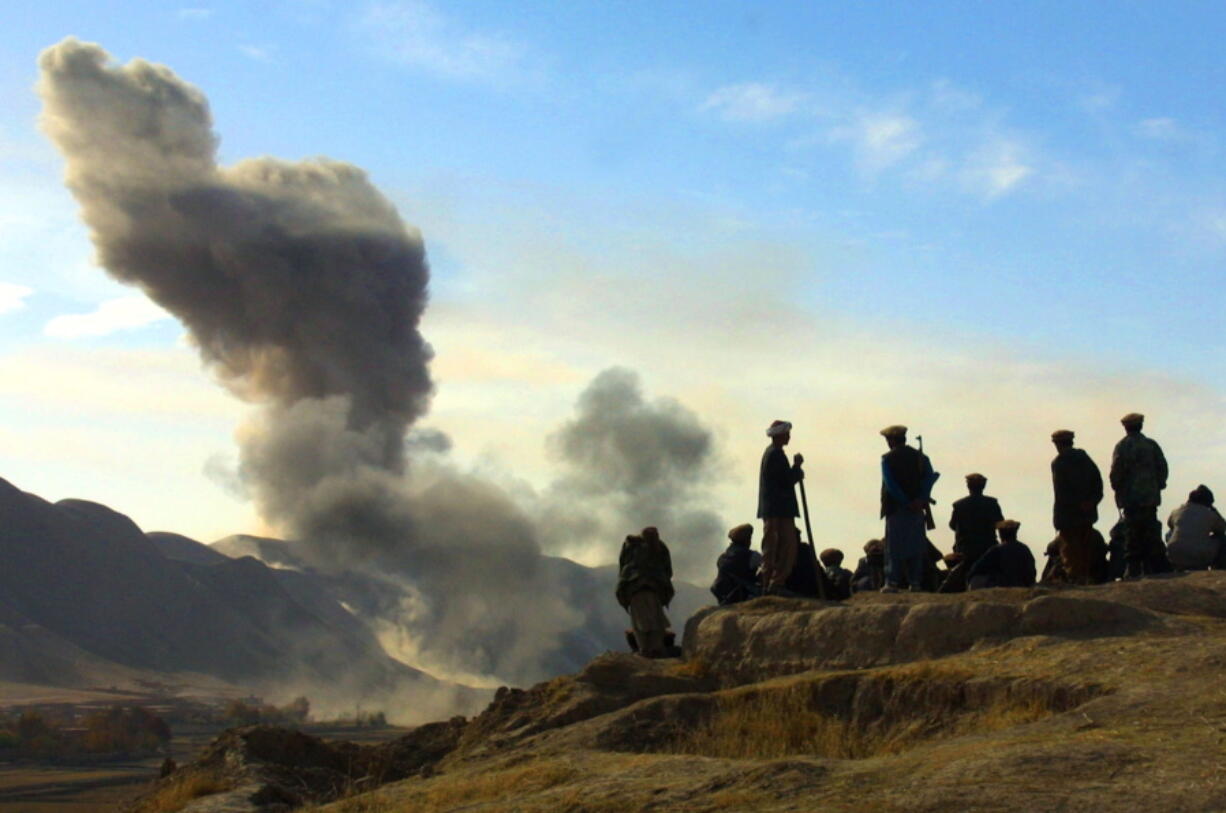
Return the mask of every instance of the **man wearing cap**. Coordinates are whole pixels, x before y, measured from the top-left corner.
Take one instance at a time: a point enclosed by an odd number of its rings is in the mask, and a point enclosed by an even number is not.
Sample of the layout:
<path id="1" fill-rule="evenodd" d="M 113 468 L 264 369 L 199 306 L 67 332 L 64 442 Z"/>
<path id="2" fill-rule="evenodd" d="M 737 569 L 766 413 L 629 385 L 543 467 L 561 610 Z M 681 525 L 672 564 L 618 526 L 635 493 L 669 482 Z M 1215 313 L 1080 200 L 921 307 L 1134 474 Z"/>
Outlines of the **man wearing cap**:
<path id="1" fill-rule="evenodd" d="M 1074 434 L 1071 430 L 1063 429 L 1052 432 L 1051 439 L 1058 453 L 1051 463 L 1054 496 L 1053 524 L 1058 533 L 1057 540 L 1062 569 L 1071 584 L 1089 584 L 1096 582 L 1096 558 L 1105 547 L 1102 537 L 1093 527 L 1098 518 L 1097 507 L 1103 496 L 1103 483 L 1099 468 L 1084 450 L 1073 447 Z"/>
<path id="2" fill-rule="evenodd" d="M 970 571 L 968 581 L 970 590 L 995 587 L 1034 587 L 1036 579 L 1036 569 L 1033 555 L 1027 546 L 1018 540 L 1019 521 L 1008 519 L 997 522 L 996 528 L 1000 542 L 984 554 Z"/>
<path id="3" fill-rule="evenodd" d="M 760 586 L 756 572 L 761 562 L 761 556 L 752 550 L 750 545 L 754 529 L 752 525 L 744 524 L 735 527 L 728 532 L 730 544 L 717 561 L 717 577 L 710 589 L 720 605 L 735 603 L 753 598 L 761 594 Z"/>
<path id="4" fill-rule="evenodd" d="M 1114 491 L 1117 506 L 1122 510 L 1125 523 L 1125 578 L 1138 578 L 1147 572 L 1146 561 L 1152 549 L 1162 546 L 1161 526 L 1157 519 L 1157 509 L 1161 502 L 1161 493 L 1167 484 L 1168 466 L 1160 446 L 1142 433 L 1144 415 L 1129 412 L 1121 420 L 1127 435 L 1115 446 L 1109 478 Z"/>
<path id="5" fill-rule="evenodd" d="M 853 572 L 841 566 L 845 555 L 841 550 L 834 548 L 828 548 L 821 552 L 819 559 L 829 580 L 831 589 L 828 597 L 837 600 L 845 600 L 851 598 Z"/>
<path id="6" fill-rule="evenodd" d="M 760 469 L 758 516 L 763 522 L 761 585 L 765 593 L 782 591 L 795 565 L 799 549 L 799 537 L 795 524 L 799 510 L 794 487 L 803 477 L 803 456 L 797 453 L 790 465 L 783 449 L 790 441 L 791 422 L 775 420 L 765 432 L 771 440 L 762 457 Z"/>
<path id="7" fill-rule="evenodd" d="M 633 631 L 639 654 L 650 658 L 665 657 L 667 653 L 665 644 L 669 623 L 664 611 L 674 596 L 670 551 L 655 527 L 646 527 L 639 534 L 626 536 L 619 558 L 619 578 L 616 589 L 616 596 L 620 604 L 630 615 Z"/>
<path id="8" fill-rule="evenodd" d="M 929 505 L 931 489 L 937 478 L 927 457 L 906 443 L 907 427 L 894 425 L 880 431 L 890 449 L 882 457 L 881 517 L 885 519 L 886 530 L 885 549 L 885 584 L 881 592 L 896 592 L 904 580 L 911 591 L 922 591 L 928 549 L 925 511 Z"/>
<path id="9" fill-rule="evenodd" d="M 949 526 L 955 533 L 954 551 L 962 555 L 961 563 L 968 568 L 996 543 L 995 533 L 996 523 L 1005 519 L 997 499 L 984 494 L 987 480 L 983 474 L 972 473 L 965 476 L 969 496 L 954 501 Z"/>

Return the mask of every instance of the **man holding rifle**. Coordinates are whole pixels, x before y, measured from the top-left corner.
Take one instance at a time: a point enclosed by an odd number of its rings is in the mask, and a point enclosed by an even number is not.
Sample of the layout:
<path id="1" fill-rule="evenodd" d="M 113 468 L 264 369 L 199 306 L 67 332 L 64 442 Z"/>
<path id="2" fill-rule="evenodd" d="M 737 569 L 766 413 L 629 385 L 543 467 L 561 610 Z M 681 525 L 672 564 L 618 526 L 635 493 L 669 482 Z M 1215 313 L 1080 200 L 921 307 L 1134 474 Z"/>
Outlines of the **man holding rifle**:
<path id="1" fill-rule="evenodd" d="M 803 479 L 803 456 L 797 453 L 790 465 L 783 447 L 790 442 L 791 422 L 775 420 L 765 432 L 772 442 L 766 449 L 761 460 L 758 510 L 757 515 L 763 522 L 761 585 L 765 593 L 786 591 L 785 585 L 795 566 L 799 550 L 799 540 L 795 520 L 800 514 L 795 493 L 795 485 Z"/>
<path id="2" fill-rule="evenodd" d="M 882 458 L 881 516 L 886 523 L 885 555 L 885 584 L 880 591 L 884 593 L 896 593 L 903 581 L 913 593 L 922 589 L 928 546 L 925 529 L 933 526 L 931 519 L 931 490 L 939 475 L 934 472 L 928 458 L 920 451 L 906 444 L 907 427 L 894 425 L 880 431 L 890 449 Z"/>

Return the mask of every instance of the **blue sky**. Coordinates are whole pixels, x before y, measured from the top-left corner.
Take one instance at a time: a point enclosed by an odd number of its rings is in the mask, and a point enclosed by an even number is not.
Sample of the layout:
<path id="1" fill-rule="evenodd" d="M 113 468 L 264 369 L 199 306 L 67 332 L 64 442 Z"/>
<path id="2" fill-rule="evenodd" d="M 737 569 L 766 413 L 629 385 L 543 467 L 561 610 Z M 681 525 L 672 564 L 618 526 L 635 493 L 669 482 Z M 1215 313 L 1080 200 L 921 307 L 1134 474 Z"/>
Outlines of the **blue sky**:
<path id="1" fill-rule="evenodd" d="M 959 432 L 990 446 L 994 425 L 1094 423 L 1102 464 L 1117 427 L 1104 418 L 1149 405 L 1169 409 L 1165 432 L 1197 478 L 1221 472 L 1222 312 L 1226 283 L 1226 176 L 1223 171 L 1226 8 L 1216 3 L 452 3 L 59 3 L 21 7 L 22 24 L 0 29 L 0 309 L 0 368 L 11 373 L 0 403 L 14 457 L 0 474 L 29 489 L 111 500 L 145 524 L 172 523 L 206 538 L 253 522 L 248 509 L 200 474 L 206 460 L 227 455 L 236 406 L 199 373 L 177 326 L 90 266 L 88 238 L 60 181 L 60 159 L 37 131 L 36 54 L 68 34 L 100 43 L 122 62 L 137 56 L 165 64 L 209 95 L 225 163 L 263 153 L 292 159 L 323 154 L 362 165 L 424 235 L 435 273 L 435 304 L 426 326 L 439 351 L 436 422 L 455 432 L 460 457 L 537 482 L 549 478 L 545 453 L 506 434 L 537 436 L 566 415 L 581 384 L 609 363 L 638 368 L 651 391 L 682 398 L 722 433 L 730 470 L 752 465 L 763 418 L 811 414 L 827 434 L 858 433 L 869 440 L 834 444 L 828 467 L 868 466 L 832 507 L 832 525 L 846 538 L 870 533 L 875 443 L 866 421 L 925 420 L 944 431 L 949 455 Z M 1020 453 L 1035 460 L 1012 487 L 1033 524 L 1044 519 L 1045 432 L 1033 448 L 1010 446 L 979 455 L 1004 467 Z M 38 433 L 76 426 L 85 438 L 108 428 L 118 448 L 85 461 L 36 454 Z M 64 389 L 64 379 L 113 364 L 147 395 Z M 149 498 L 140 466 L 122 460 L 126 448 L 145 461 L 166 458 L 164 503 Z M 752 476 L 731 476 L 719 496 L 731 523 L 743 509 Z M 761 366 L 727 375 L 728 334 L 760 352 Z M 195 393 L 180 410 L 162 388 Z M 660 343 L 689 350 L 672 363 Z"/>

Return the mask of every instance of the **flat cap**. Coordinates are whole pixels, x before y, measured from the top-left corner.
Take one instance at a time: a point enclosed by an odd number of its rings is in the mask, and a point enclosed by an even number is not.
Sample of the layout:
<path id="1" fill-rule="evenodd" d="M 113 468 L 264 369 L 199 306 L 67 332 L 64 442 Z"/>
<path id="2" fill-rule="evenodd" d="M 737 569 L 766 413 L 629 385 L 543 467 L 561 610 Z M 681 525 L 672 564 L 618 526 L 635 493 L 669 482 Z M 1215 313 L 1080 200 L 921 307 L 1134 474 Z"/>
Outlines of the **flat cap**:
<path id="1" fill-rule="evenodd" d="M 742 524 L 733 528 L 728 531 L 728 538 L 735 542 L 743 544 L 748 544 L 752 536 L 754 529 L 753 525 L 749 524 Z"/>
<path id="2" fill-rule="evenodd" d="M 1139 413 L 1132 412 L 1121 418 L 1121 423 L 1127 425 L 1141 423 L 1144 421 L 1144 415 Z"/>
<path id="3" fill-rule="evenodd" d="M 908 430 L 906 426 L 900 425 L 892 425 L 880 430 L 880 434 L 884 437 L 889 438 L 894 437 L 905 436 Z"/>
<path id="4" fill-rule="evenodd" d="M 1054 441 L 1070 441 L 1074 439 L 1075 434 L 1072 430 L 1064 429 L 1055 430 L 1051 435 L 1051 439 Z"/>
<path id="5" fill-rule="evenodd" d="M 1003 519 L 1005 520 L 998 521 L 995 526 L 997 530 L 1006 531 L 1017 531 L 1020 526 L 1020 522 L 1010 519 Z"/>
<path id="6" fill-rule="evenodd" d="M 974 481 L 986 483 L 987 479 L 983 474 L 975 472 L 965 475 L 966 481 L 970 482 Z"/>
<path id="7" fill-rule="evenodd" d="M 824 550 L 820 553 L 819 558 L 822 563 L 827 565 L 834 564 L 840 564 L 845 556 L 841 550 L 834 548 L 829 548 Z"/>
<path id="8" fill-rule="evenodd" d="M 864 548 L 865 553 L 869 553 L 874 551 L 880 551 L 884 550 L 884 544 L 882 540 L 878 539 L 871 539 L 865 543 Z"/>

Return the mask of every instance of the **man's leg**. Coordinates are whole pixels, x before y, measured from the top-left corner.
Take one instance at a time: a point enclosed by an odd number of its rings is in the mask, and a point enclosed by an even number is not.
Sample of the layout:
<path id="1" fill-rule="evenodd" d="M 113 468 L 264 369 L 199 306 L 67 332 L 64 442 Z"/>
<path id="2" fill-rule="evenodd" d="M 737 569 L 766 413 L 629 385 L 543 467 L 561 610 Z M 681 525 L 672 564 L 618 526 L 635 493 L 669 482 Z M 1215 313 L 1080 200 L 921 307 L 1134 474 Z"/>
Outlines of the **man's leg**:
<path id="1" fill-rule="evenodd" d="M 1149 550 L 1153 523 L 1156 518 L 1156 508 L 1143 506 L 1124 506 L 1125 530 L 1125 560 L 1126 566 L 1124 578 L 1138 578 L 1146 573 L 1145 561 Z"/>
<path id="2" fill-rule="evenodd" d="M 1090 529 L 1087 525 L 1060 530 L 1060 557 L 1062 565 L 1071 583 L 1075 585 L 1085 585 L 1091 582 L 1089 549 L 1090 545 L 1089 534 Z"/>
<path id="3" fill-rule="evenodd" d="M 794 521 L 790 518 L 785 520 L 779 531 L 779 540 L 776 561 L 776 577 L 780 586 L 784 586 L 792 574 L 797 562 L 799 551 L 799 536 Z"/>
<path id="4" fill-rule="evenodd" d="M 781 522 L 779 518 L 768 517 L 763 519 L 762 561 L 760 570 L 761 578 L 761 586 L 764 593 L 768 592 L 777 582 L 777 558 L 779 554 L 779 533 Z"/>

